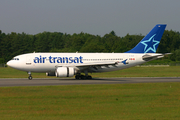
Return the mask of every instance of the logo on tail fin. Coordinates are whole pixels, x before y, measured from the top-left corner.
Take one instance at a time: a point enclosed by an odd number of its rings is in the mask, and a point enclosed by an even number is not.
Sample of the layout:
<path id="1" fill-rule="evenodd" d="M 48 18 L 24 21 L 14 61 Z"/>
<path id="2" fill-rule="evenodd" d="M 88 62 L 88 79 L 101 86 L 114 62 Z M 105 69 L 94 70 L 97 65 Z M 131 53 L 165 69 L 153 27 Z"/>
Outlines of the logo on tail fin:
<path id="1" fill-rule="evenodd" d="M 144 49 L 144 53 L 146 53 L 151 50 L 152 51 L 155 53 L 156 51 L 156 45 L 157 45 L 161 42 L 156 40 L 155 41 L 154 36 L 156 36 L 156 34 L 155 34 L 147 40 L 142 41 L 141 44 L 145 45 Z"/>

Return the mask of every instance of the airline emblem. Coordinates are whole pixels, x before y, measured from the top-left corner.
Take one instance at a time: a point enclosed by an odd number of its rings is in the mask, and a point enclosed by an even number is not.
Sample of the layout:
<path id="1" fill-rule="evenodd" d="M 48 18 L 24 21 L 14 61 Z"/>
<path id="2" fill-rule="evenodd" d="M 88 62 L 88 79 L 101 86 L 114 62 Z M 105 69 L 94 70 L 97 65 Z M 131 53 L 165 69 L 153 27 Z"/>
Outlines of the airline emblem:
<path id="1" fill-rule="evenodd" d="M 155 53 L 156 51 L 156 44 L 157 46 L 160 42 L 155 40 L 154 37 L 156 34 L 155 34 L 147 40 L 140 42 L 144 45 L 145 45 L 144 49 L 144 53 L 146 53 L 151 50 L 152 51 Z M 153 45 L 153 46 L 152 47 L 152 45 Z"/>
<path id="2" fill-rule="evenodd" d="M 50 64 L 51 63 L 83 63 L 82 59 L 84 58 L 82 56 L 78 57 L 51 57 L 53 56 L 46 57 L 42 57 L 40 54 L 40 57 L 35 57 L 34 59 L 34 63 L 45 63 L 45 60 L 48 60 Z"/>

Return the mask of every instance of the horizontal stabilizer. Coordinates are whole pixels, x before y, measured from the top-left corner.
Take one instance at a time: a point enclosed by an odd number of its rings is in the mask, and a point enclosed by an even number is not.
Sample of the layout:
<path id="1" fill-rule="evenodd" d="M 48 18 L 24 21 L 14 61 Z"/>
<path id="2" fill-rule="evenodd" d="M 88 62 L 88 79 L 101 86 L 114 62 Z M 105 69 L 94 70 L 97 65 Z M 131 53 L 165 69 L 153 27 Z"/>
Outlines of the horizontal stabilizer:
<path id="1" fill-rule="evenodd" d="M 146 61 L 150 61 L 156 59 L 164 57 L 166 55 L 168 55 L 172 53 L 159 54 L 154 54 L 148 53 L 150 54 L 144 54 L 146 55 L 142 56 L 142 59 Z"/>

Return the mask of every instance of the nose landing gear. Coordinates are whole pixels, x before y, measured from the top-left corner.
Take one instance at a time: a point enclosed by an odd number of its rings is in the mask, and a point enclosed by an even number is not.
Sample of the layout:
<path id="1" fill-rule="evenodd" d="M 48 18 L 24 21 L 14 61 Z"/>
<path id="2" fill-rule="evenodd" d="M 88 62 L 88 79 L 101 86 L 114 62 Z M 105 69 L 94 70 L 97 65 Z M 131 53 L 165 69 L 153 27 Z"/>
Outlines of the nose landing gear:
<path id="1" fill-rule="evenodd" d="M 28 72 L 29 76 L 28 79 L 31 80 L 32 80 L 31 72 Z"/>

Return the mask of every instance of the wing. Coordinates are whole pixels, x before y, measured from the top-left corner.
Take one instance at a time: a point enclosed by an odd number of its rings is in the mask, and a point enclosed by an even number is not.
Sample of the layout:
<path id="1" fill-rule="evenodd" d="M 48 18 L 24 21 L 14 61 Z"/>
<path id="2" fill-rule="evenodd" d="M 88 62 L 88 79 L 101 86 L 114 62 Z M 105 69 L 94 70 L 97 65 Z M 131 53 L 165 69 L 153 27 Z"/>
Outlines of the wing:
<path id="1" fill-rule="evenodd" d="M 116 61 L 101 62 L 94 62 L 88 63 L 78 64 L 74 65 L 76 64 L 70 65 L 71 64 L 67 65 L 63 65 L 63 67 L 72 67 L 78 70 L 83 70 L 87 69 L 88 71 L 95 72 L 100 68 L 102 67 L 100 66 L 104 66 L 108 68 L 110 64 L 111 65 L 114 67 L 118 67 L 116 65 L 120 63 L 127 64 L 129 64 L 125 61 L 127 61 L 127 59 L 123 61 L 118 61 L 114 62 Z M 56 67 L 58 67 L 57 65 Z"/>

